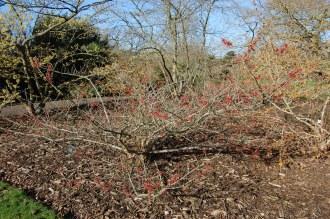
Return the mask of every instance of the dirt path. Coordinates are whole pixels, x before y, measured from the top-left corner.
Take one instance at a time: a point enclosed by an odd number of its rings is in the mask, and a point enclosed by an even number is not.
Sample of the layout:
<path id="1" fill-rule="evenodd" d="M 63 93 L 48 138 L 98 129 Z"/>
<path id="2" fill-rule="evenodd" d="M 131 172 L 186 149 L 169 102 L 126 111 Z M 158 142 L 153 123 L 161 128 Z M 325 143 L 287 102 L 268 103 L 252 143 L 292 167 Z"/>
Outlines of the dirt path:
<path id="1" fill-rule="evenodd" d="M 92 104 L 100 104 L 101 102 L 99 98 L 89 98 L 87 99 L 75 99 L 69 100 L 53 101 L 46 103 L 45 110 L 46 113 L 49 112 L 56 110 L 68 110 L 75 107 L 80 106 L 84 106 Z M 26 105 L 22 104 L 16 104 L 18 105 L 7 106 L 1 109 L 0 110 L 0 117 L 20 117 L 29 114 L 28 108 Z M 133 98 L 135 97 L 102 97 L 102 102 L 107 103 L 117 101 L 121 101 Z"/>

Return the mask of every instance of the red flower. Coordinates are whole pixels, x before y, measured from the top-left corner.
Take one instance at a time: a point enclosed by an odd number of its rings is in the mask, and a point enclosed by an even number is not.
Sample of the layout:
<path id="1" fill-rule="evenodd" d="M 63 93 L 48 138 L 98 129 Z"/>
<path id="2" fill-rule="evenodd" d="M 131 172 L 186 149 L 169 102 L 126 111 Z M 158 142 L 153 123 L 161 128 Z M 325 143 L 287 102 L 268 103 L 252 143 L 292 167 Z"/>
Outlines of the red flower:
<path id="1" fill-rule="evenodd" d="M 250 53 L 254 51 L 255 51 L 257 42 L 257 39 L 253 40 L 248 44 L 248 48 L 247 52 Z"/>
<path id="2" fill-rule="evenodd" d="M 282 99 L 283 98 L 283 94 L 279 94 L 277 95 L 273 95 L 272 98 L 274 101 L 278 101 Z"/>
<path id="3" fill-rule="evenodd" d="M 253 97 L 257 97 L 259 94 L 259 92 L 255 90 L 251 91 L 251 94 L 249 94 Z"/>
<path id="4" fill-rule="evenodd" d="M 141 84 L 148 84 L 150 80 L 149 76 L 148 75 L 144 75 L 140 80 Z"/>
<path id="5" fill-rule="evenodd" d="M 289 83 L 290 82 L 286 81 L 280 84 L 280 88 L 287 86 Z"/>
<path id="6" fill-rule="evenodd" d="M 229 80 L 230 84 L 233 84 L 234 83 L 234 79 L 230 76 L 229 76 L 225 78 L 227 79 L 225 80 Z"/>
<path id="7" fill-rule="evenodd" d="M 128 86 L 125 88 L 125 94 L 129 96 L 131 96 L 133 94 L 134 90 L 132 87 Z"/>
<path id="8" fill-rule="evenodd" d="M 292 70 L 288 73 L 289 78 L 293 79 L 297 78 L 297 77 L 301 72 L 302 74 L 303 69 L 301 68 L 296 68 Z"/>
<path id="9" fill-rule="evenodd" d="M 129 198 L 133 195 L 132 194 L 130 190 L 127 186 L 124 186 L 123 189 L 123 191 L 122 191 L 124 195 L 128 198 Z"/>
<path id="10" fill-rule="evenodd" d="M 93 109 L 97 109 L 99 107 L 99 103 L 95 102 L 91 102 L 90 105 L 91 108 Z"/>
<path id="11" fill-rule="evenodd" d="M 252 156 L 255 160 L 256 159 L 260 158 L 260 153 L 259 148 L 257 148 L 252 152 Z"/>
<path id="12" fill-rule="evenodd" d="M 152 183 L 148 181 L 146 182 L 144 182 L 143 185 L 144 189 L 149 193 L 152 193 L 154 191 L 154 187 Z"/>
<path id="13" fill-rule="evenodd" d="M 206 107 L 208 105 L 208 101 L 205 97 L 201 96 L 197 98 L 199 99 L 197 100 L 199 105 L 203 107 Z"/>
<path id="14" fill-rule="evenodd" d="M 41 64 L 38 58 L 36 57 L 35 57 L 31 60 L 31 64 L 33 68 L 38 69 L 41 67 Z"/>
<path id="15" fill-rule="evenodd" d="M 168 114 L 166 113 L 161 112 L 157 111 L 153 112 L 151 112 L 151 115 L 156 118 L 159 119 L 164 120 L 168 120 L 169 118 Z"/>
<path id="16" fill-rule="evenodd" d="M 188 122 L 192 122 L 194 114 L 191 114 L 187 116 L 185 120 Z"/>
<path id="17" fill-rule="evenodd" d="M 209 164 L 206 164 L 202 170 L 202 175 L 206 176 L 207 175 L 215 169 Z"/>
<path id="18" fill-rule="evenodd" d="M 48 83 L 51 84 L 53 83 L 53 71 L 52 66 L 53 65 L 49 64 L 47 66 L 47 71 L 45 76 Z"/>
<path id="19" fill-rule="evenodd" d="M 144 105 L 145 103 L 146 102 L 144 97 L 141 97 L 139 100 L 139 104 Z"/>
<path id="20" fill-rule="evenodd" d="M 181 103 L 180 104 L 181 106 L 185 106 L 189 105 L 190 98 L 188 97 L 190 96 L 183 95 L 185 96 L 181 96 L 180 99 Z"/>
<path id="21" fill-rule="evenodd" d="M 239 63 L 244 62 L 244 63 L 248 62 L 251 58 L 248 53 L 243 53 L 245 54 L 236 56 L 235 61 L 235 63 Z"/>
<path id="22" fill-rule="evenodd" d="M 278 48 L 275 49 L 276 53 L 280 54 L 284 54 L 288 49 L 288 44 L 286 43 L 284 44 Z"/>
<path id="23" fill-rule="evenodd" d="M 251 102 L 251 97 L 247 96 L 248 95 L 243 95 L 242 98 L 243 103 L 245 103 L 246 104 Z"/>
<path id="24" fill-rule="evenodd" d="M 224 102 L 225 104 L 230 105 L 233 103 L 233 98 L 232 97 L 228 95 L 228 96 L 225 97 Z"/>
<path id="25" fill-rule="evenodd" d="M 253 64 L 248 64 L 247 67 L 252 70 L 254 70 L 257 66 Z"/>
<path id="26" fill-rule="evenodd" d="M 180 178 L 180 175 L 179 174 L 175 174 L 171 176 L 167 181 L 168 185 L 172 185 L 177 183 Z"/>
<path id="27" fill-rule="evenodd" d="M 144 189 L 146 190 L 148 194 L 152 193 L 157 189 L 160 187 L 160 183 L 153 183 L 149 181 L 145 181 L 143 184 Z"/>
<path id="28" fill-rule="evenodd" d="M 230 41 L 224 38 L 222 38 L 222 42 L 225 47 L 229 48 L 233 47 L 233 43 Z"/>

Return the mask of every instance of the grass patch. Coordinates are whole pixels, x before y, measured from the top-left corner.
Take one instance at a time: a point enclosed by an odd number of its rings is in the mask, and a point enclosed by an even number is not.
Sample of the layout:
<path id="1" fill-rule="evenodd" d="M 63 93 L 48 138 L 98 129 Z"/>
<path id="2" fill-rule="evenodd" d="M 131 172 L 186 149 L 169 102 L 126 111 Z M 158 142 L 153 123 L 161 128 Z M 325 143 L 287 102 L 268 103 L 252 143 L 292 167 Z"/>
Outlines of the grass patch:
<path id="1" fill-rule="evenodd" d="M 49 209 L 41 204 L 26 196 L 24 192 L 11 186 L 6 183 L 0 181 L 0 219 L 14 219 L 12 218 L 19 219 L 53 219 L 57 218 L 55 212 Z"/>

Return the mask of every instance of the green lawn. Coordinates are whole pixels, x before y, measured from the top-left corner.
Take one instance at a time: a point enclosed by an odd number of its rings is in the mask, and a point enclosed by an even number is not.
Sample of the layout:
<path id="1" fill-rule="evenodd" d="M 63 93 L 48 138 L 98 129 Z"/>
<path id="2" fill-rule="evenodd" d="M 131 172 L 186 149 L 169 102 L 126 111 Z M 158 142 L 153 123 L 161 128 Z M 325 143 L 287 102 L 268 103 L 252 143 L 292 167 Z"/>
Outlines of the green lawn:
<path id="1" fill-rule="evenodd" d="M 49 209 L 41 204 L 26 196 L 23 191 L 12 187 L 9 185 L 0 181 L 0 219 L 51 219 L 56 218 L 55 212 Z"/>

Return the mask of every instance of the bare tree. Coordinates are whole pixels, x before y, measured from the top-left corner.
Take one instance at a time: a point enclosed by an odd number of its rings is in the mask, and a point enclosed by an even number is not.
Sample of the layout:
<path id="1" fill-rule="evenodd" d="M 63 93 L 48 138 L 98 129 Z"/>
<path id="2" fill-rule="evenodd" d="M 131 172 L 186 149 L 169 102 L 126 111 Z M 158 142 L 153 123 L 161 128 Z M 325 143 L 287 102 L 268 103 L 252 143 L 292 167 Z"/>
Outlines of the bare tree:
<path id="1" fill-rule="evenodd" d="M 185 86 L 196 79 L 196 74 L 201 72 L 200 61 L 200 57 L 206 57 L 202 54 L 196 55 L 196 48 L 200 52 L 207 53 L 206 47 L 209 31 L 209 21 L 214 8 L 219 1 L 215 0 L 199 1 L 193 1 L 181 0 L 177 1 L 171 0 L 160 0 L 156 1 L 140 0 L 130 0 L 130 8 L 125 4 L 121 5 L 122 1 L 117 1 L 118 8 L 111 8 L 110 10 L 113 16 L 119 20 L 118 24 L 126 28 L 125 36 L 130 38 L 132 43 L 138 44 L 135 48 L 139 51 L 152 51 L 159 55 L 164 77 L 168 83 L 174 87 L 174 91 L 178 96 L 183 91 Z"/>
<path id="2" fill-rule="evenodd" d="M 266 14 L 264 22 L 268 26 L 264 25 L 264 33 L 273 34 L 277 38 L 281 40 L 287 40 L 296 44 L 301 47 L 306 49 L 306 51 L 311 51 L 317 55 L 321 49 L 322 38 L 330 28 L 330 2 L 327 0 L 289 0 L 270 0 L 265 3 Z"/>

